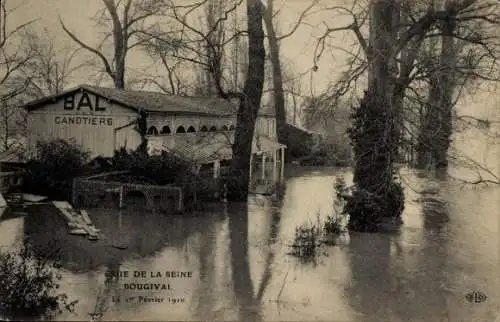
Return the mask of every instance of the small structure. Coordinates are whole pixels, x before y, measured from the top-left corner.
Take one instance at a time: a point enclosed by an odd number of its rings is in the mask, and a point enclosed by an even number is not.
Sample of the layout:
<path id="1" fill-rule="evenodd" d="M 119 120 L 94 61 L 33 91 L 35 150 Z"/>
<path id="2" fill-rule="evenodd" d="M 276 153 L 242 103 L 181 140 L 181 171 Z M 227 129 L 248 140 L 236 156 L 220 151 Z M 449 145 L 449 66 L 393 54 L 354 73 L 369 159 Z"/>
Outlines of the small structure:
<path id="1" fill-rule="evenodd" d="M 139 128 L 145 130 L 150 153 L 165 151 L 175 152 L 185 158 L 196 161 L 197 166 L 212 165 L 214 178 L 219 178 L 221 164 L 232 158 L 231 145 L 233 141 L 238 107 L 236 103 L 221 98 L 205 97 L 170 96 L 159 92 L 126 90 L 85 85 L 81 85 L 57 95 L 31 102 L 25 105 L 28 115 L 28 153 L 33 153 L 36 141 L 59 139 L 68 140 L 73 139 L 85 149 L 91 151 L 91 156 L 112 157 L 115 151 L 121 149 L 134 150 L 143 142 Z M 284 153 L 285 146 L 277 142 L 275 113 L 262 108 L 257 118 L 253 143 L 252 154 L 262 156 L 264 166 L 271 159 L 274 167 L 272 179 L 276 180 L 283 175 Z"/>

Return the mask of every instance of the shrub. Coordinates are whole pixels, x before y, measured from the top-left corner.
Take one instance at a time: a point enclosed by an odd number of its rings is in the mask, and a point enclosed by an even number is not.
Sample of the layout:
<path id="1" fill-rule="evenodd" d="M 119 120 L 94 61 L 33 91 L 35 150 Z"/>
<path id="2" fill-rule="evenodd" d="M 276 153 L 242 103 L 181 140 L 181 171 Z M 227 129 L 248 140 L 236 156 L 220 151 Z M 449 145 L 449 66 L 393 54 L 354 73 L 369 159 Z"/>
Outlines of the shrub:
<path id="1" fill-rule="evenodd" d="M 72 311 L 77 301 L 69 303 L 66 295 L 62 293 L 57 293 L 58 285 L 57 281 L 61 278 L 60 274 L 56 274 L 56 265 L 50 265 L 47 261 L 34 258 L 30 249 L 26 246 L 22 246 L 19 250 L 8 252 L 0 252 L 0 317 L 17 320 L 22 319 L 31 319 L 35 320 L 44 319 L 52 319 L 59 313 L 61 313 L 63 308 Z"/>
<path id="2" fill-rule="evenodd" d="M 335 195 L 333 199 L 333 213 L 321 221 L 319 213 L 315 224 L 308 222 L 297 227 L 295 233 L 294 243 L 291 245 L 292 249 L 291 255 L 299 257 L 305 260 L 309 260 L 315 257 L 319 249 L 322 244 L 335 245 L 337 237 L 346 232 L 346 219 L 348 215 L 344 210 L 345 199 L 349 192 L 349 190 L 342 176 L 337 176 L 334 187 Z"/>
<path id="3" fill-rule="evenodd" d="M 112 162 L 114 170 L 122 170 L 129 171 L 132 176 L 145 177 L 159 185 L 184 182 L 185 178 L 191 173 L 191 164 L 171 153 L 164 151 L 160 154 L 151 156 L 139 149 L 135 151 L 130 152 L 123 148 L 115 152 Z"/>
<path id="4" fill-rule="evenodd" d="M 327 216 L 327 217 L 324 222 L 323 227 L 324 232 L 326 236 L 334 237 L 339 235 L 344 232 L 344 228 L 342 225 L 342 220 L 341 216 L 335 215 L 331 216 Z"/>
<path id="5" fill-rule="evenodd" d="M 322 243 L 322 232 L 321 223 L 318 216 L 316 223 L 308 222 L 296 227 L 294 241 L 291 246 L 292 250 L 290 254 L 299 258 L 305 261 L 310 261 L 316 258 L 319 249 Z"/>
<path id="6" fill-rule="evenodd" d="M 27 165 L 28 171 L 28 175 L 25 181 L 24 190 L 30 192 L 47 195 L 53 197 L 62 197 L 69 198 L 71 191 L 72 183 L 72 179 L 84 173 L 85 167 L 89 160 L 90 153 L 82 150 L 74 141 L 67 142 L 61 139 L 57 139 L 52 141 L 39 141 L 36 145 L 36 154 L 34 158 L 28 161 Z"/>

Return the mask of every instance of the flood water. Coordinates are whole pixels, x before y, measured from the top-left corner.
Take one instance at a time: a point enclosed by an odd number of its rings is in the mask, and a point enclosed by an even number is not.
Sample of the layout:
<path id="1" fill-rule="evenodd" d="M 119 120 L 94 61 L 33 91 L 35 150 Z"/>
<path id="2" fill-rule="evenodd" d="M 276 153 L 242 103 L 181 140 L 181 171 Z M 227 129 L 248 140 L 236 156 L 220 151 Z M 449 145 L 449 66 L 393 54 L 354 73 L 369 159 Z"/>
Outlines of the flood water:
<path id="1" fill-rule="evenodd" d="M 53 207 L 45 206 L 30 211 L 24 216 L 4 217 L 0 224 L 0 244 L 7 248 L 23 240 L 36 248 L 38 256 L 48 256 L 63 263 L 60 291 L 66 292 L 71 300 L 78 300 L 75 313 L 63 313 L 59 320 L 128 320 L 157 321 L 161 320 L 292 321 L 316 320 L 345 321 L 500 321 L 498 218 L 500 199 L 499 187 L 463 186 L 453 180 L 434 177 L 403 169 L 402 174 L 406 195 L 406 205 L 401 230 L 390 233 L 351 233 L 341 238 L 338 245 L 324 248 L 315 262 L 305 263 L 287 254 L 297 226 L 309 220 L 314 222 L 318 213 L 323 217 L 331 213 L 334 180 L 337 174 L 342 173 L 350 180 L 350 171 L 333 168 L 291 168 L 286 171 L 286 186 L 282 196 L 251 196 L 248 204 L 212 205 L 204 212 L 171 216 L 152 213 L 89 209 L 91 219 L 105 236 L 94 242 L 78 236 L 70 236 L 62 216 Z M 465 295 L 474 291 L 483 292 L 488 297 L 483 303 L 469 303 Z M 106 278 L 113 270 L 122 272 L 118 278 Z"/>

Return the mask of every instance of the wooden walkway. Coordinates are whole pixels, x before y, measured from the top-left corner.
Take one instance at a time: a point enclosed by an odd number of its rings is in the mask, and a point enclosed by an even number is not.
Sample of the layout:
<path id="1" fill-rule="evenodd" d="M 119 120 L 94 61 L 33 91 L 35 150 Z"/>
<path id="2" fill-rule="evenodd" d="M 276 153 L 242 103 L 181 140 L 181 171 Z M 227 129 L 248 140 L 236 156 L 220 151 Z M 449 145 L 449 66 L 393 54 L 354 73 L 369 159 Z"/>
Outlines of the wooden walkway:
<path id="1" fill-rule="evenodd" d="M 87 212 L 83 209 L 80 213 L 72 207 L 68 202 L 64 201 L 52 201 L 53 205 L 57 208 L 66 219 L 68 223 L 69 228 L 71 229 L 69 233 L 75 235 L 88 236 L 88 239 L 93 240 L 98 239 L 98 234 L 99 230 L 95 228 Z"/>

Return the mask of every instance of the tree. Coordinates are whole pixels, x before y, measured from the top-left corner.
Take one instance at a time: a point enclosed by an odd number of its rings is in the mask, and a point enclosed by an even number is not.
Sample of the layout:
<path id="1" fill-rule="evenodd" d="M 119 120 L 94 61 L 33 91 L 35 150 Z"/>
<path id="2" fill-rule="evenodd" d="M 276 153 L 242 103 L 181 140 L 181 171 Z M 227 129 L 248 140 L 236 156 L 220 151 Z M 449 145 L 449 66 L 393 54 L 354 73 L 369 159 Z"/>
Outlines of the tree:
<path id="1" fill-rule="evenodd" d="M 2 121 L 0 124 L 2 142 L 1 147 L 6 150 L 19 141 L 11 139 L 18 134 L 22 128 L 23 115 L 17 107 L 20 95 L 24 93 L 32 79 L 32 75 L 24 75 L 24 77 L 20 77 L 22 68 L 31 60 L 35 53 L 33 48 L 29 42 L 20 41 L 25 31 L 34 21 L 34 20 L 19 24 L 12 25 L 9 19 L 16 8 L 8 8 L 8 0 L 0 1 L 0 116 Z"/>
<path id="2" fill-rule="evenodd" d="M 248 69 L 242 95 L 239 95 L 239 106 L 237 116 L 237 124 L 234 142 L 232 148 L 233 155 L 230 170 L 230 181 L 228 187 L 228 200 L 237 201 L 246 201 L 248 194 L 250 161 L 252 150 L 252 144 L 257 116 L 260 107 L 263 88 L 265 59 L 264 34 L 262 20 L 264 7 L 260 0 L 247 0 L 247 10 L 248 50 Z"/>
<path id="3" fill-rule="evenodd" d="M 268 0 L 266 9 L 263 16 L 267 32 L 267 36 L 269 47 L 272 70 L 273 94 L 275 110 L 278 141 L 288 146 L 288 138 L 286 124 L 287 116 L 286 118 L 285 95 L 283 85 L 283 76 L 280 56 L 279 43 L 281 40 L 293 34 L 300 25 L 303 19 L 311 8 L 319 1 L 316 0 L 311 2 L 311 3 L 301 14 L 297 22 L 290 32 L 284 35 L 280 36 L 277 35 L 274 25 L 273 18 L 275 14 L 274 9 L 274 0 Z"/>
<path id="4" fill-rule="evenodd" d="M 464 13 L 454 13 L 450 8 L 454 3 L 446 0 L 442 6 L 444 10 L 451 12 L 449 18 L 441 21 L 429 36 L 428 45 L 420 55 L 419 64 L 426 82 L 425 90 L 428 92 L 426 101 L 421 101 L 420 123 L 416 145 L 417 159 L 416 166 L 420 168 L 430 167 L 443 168 L 448 167 L 448 151 L 450 146 L 453 127 L 453 109 L 458 99 L 464 94 L 462 89 L 466 86 L 477 86 L 478 81 L 499 81 L 497 61 L 499 50 L 498 38 L 496 29 L 500 21 L 498 15 L 487 11 L 498 9 L 498 4 L 487 1 L 477 1 Z M 438 2 L 433 3 L 437 6 Z"/>
<path id="5" fill-rule="evenodd" d="M 80 48 L 75 49 L 70 46 L 65 46 L 62 48 L 56 48 L 54 37 L 50 35 L 48 30 L 44 29 L 41 36 L 32 30 L 28 30 L 23 34 L 23 38 L 32 52 L 31 59 L 24 64 L 19 70 L 15 77 L 20 83 L 26 79 L 31 79 L 24 93 L 25 98 L 30 99 L 36 99 L 51 95 L 56 95 L 62 92 L 69 85 L 72 74 L 85 65 L 81 64 L 75 64 L 75 59 Z"/>
<path id="6" fill-rule="evenodd" d="M 20 84 L 14 84 L 10 82 L 12 78 L 21 67 L 31 58 L 32 54 L 31 48 L 23 43 L 24 42 L 18 43 L 18 36 L 30 25 L 34 22 L 34 20 L 24 23 L 15 25 L 13 28 L 9 26 L 10 24 L 8 20 L 14 9 L 7 8 L 7 1 L 0 1 L 0 64 L 2 72 L 0 76 L 0 88 L 2 92 L 0 99 L 4 101 L 14 97 L 20 93 L 23 92 L 30 80 L 31 79 L 26 79 Z"/>
<path id="7" fill-rule="evenodd" d="M 114 2 L 114 0 L 101 0 L 105 6 L 104 10 L 99 13 L 98 21 L 98 25 L 106 28 L 105 36 L 101 45 L 94 47 L 87 44 L 67 28 L 60 16 L 59 18 L 62 28 L 69 37 L 80 46 L 94 55 L 100 60 L 104 68 L 104 72 L 112 79 L 115 87 L 121 89 L 125 88 L 126 59 L 129 51 L 143 43 L 145 39 L 138 39 L 134 40 L 139 32 L 145 30 L 146 20 L 161 11 L 157 1 L 141 0 L 131 0 Z M 113 49 L 113 54 L 108 58 L 103 48 L 103 44 L 110 38 L 112 39 Z"/>
<path id="8" fill-rule="evenodd" d="M 114 2 L 116 0 L 102 0 L 105 7 L 99 14 L 97 21 L 100 26 L 106 28 L 105 36 L 100 46 L 93 47 L 85 43 L 67 28 L 60 17 L 59 18 L 62 28 L 69 37 L 81 47 L 97 57 L 101 62 L 104 68 L 104 71 L 113 81 L 115 88 L 122 89 L 126 87 L 125 79 L 127 54 L 131 50 L 145 42 L 144 37 L 137 37 L 140 33 L 148 29 L 146 22 L 147 19 L 161 12 L 161 2 L 157 1 L 143 0 L 131 0 Z M 139 150 L 147 154 L 147 141 L 146 136 L 147 126 L 145 113 L 141 113 L 137 120 L 138 130 L 141 136 L 141 143 Z M 105 53 L 103 44 L 111 37 L 113 46 L 113 53 L 110 59 Z"/>
<path id="9" fill-rule="evenodd" d="M 429 98 L 430 74 L 435 78 L 438 74 L 449 79 L 452 74 L 444 72 L 444 68 L 453 69 L 455 88 L 455 94 L 464 95 L 463 89 L 466 84 L 470 88 L 480 80 L 490 81 L 499 78 L 491 75 L 497 60 L 498 46 L 496 31 L 499 17 L 495 12 L 498 2 L 485 0 L 462 0 L 450 2 L 447 6 L 437 6 L 424 1 L 396 1 L 393 13 L 396 28 L 393 31 L 394 45 L 392 66 L 392 102 L 397 110 L 403 110 L 400 116 L 398 133 L 402 139 L 399 160 L 404 150 L 413 150 L 418 137 L 418 132 L 430 132 L 426 130 L 419 130 L 419 114 L 427 110 L 428 102 L 436 100 Z M 315 64 L 325 48 L 324 43 L 331 33 L 341 31 L 352 31 L 357 42 L 355 51 L 340 50 L 349 53 L 348 68 L 329 90 L 333 104 L 350 93 L 352 99 L 357 97 L 360 80 L 364 82 L 369 64 L 369 48 L 364 31 L 369 28 L 364 27 L 368 14 L 367 7 L 356 1 L 351 8 L 333 7 L 328 9 L 351 15 L 353 22 L 345 27 L 328 28 L 318 43 Z M 438 50 L 442 46 L 435 46 L 431 53 L 426 47 L 443 35 L 443 25 L 451 23 L 457 25 L 453 34 L 453 42 L 448 36 L 448 43 L 455 42 L 460 48 L 456 58 L 444 59 L 449 67 L 437 65 L 439 55 Z M 425 143 L 420 146 L 425 150 L 434 145 Z M 445 124 L 441 125 L 434 124 L 427 128 L 446 127 Z M 455 95 L 452 104 L 453 106 L 460 96 Z M 446 140 L 442 139 L 442 146 L 446 148 Z M 444 46 L 448 51 L 452 46 Z M 440 118 L 429 117 L 435 121 Z M 449 64 L 454 61 L 454 66 Z M 434 137 L 430 133 L 429 138 Z"/>
<path id="10" fill-rule="evenodd" d="M 196 66 L 200 66 L 211 75 L 211 80 L 218 96 L 231 101 L 238 100 L 236 128 L 232 145 L 232 159 L 229 178 L 227 199 L 234 201 L 246 201 L 248 195 L 250 160 L 255 125 L 262 98 L 264 78 L 265 55 L 263 23 L 263 13 L 264 7 L 260 0 L 247 0 L 247 31 L 234 30 L 234 34 L 225 33 L 220 30 L 231 14 L 236 11 L 243 0 L 233 1 L 221 10 L 216 10 L 212 7 L 212 13 L 218 12 L 216 18 L 210 18 L 205 27 L 194 26 L 192 19 L 192 13 L 206 5 L 212 3 L 208 0 L 193 4 L 182 6 L 175 6 L 169 0 L 170 8 L 168 17 L 173 19 L 180 25 L 178 34 L 168 34 L 160 28 L 144 34 L 158 46 L 173 48 L 173 57 L 192 63 Z M 242 90 L 232 88 L 233 82 L 228 82 L 225 77 L 222 56 L 224 47 L 241 34 L 248 34 L 248 60 L 244 85 Z"/>
<path id="11" fill-rule="evenodd" d="M 360 14 L 356 14 L 353 9 L 335 7 L 334 10 L 344 10 L 353 16 L 353 22 L 348 26 L 328 29 L 318 45 L 320 55 L 324 47 L 324 40 L 330 32 L 342 30 L 352 30 L 360 48 L 359 53 L 353 53 L 350 59 L 351 67 L 335 85 L 332 95 L 336 100 L 351 90 L 353 85 L 366 73 L 368 77 L 368 88 L 360 105 L 353 116 L 353 126 L 351 132 L 356 163 L 354 177 L 353 195 L 348 201 L 345 211 L 351 214 L 350 228 L 356 230 L 373 230 L 383 217 L 399 218 L 404 204 L 400 185 L 394 181 L 395 163 L 400 157 L 400 148 L 405 127 L 403 120 L 404 102 L 407 96 L 406 91 L 416 85 L 418 90 L 418 80 L 426 79 L 429 74 L 419 63 L 420 49 L 424 39 L 437 36 L 432 31 L 439 30 L 438 26 L 448 26 L 459 21 L 469 24 L 473 21 L 481 21 L 491 24 L 496 20 L 494 12 L 495 4 L 489 1 L 473 0 L 453 1 L 440 10 L 423 2 L 391 1 L 371 0 L 368 12 L 362 10 Z M 438 125 L 445 128 L 443 135 L 450 132 L 448 111 L 436 118 L 444 121 Z M 364 37 L 362 26 L 368 14 L 370 23 L 368 40 Z M 447 78 L 440 78 L 434 83 L 446 84 L 447 92 L 453 83 Z M 454 38 L 464 37 L 463 33 L 453 33 Z M 446 98 L 442 104 L 449 106 L 450 99 Z M 484 47 L 486 42 L 479 42 L 479 47 Z M 453 62 L 453 58 L 448 51 L 447 56 Z M 474 38 L 468 37 L 471 43 Z"/>

